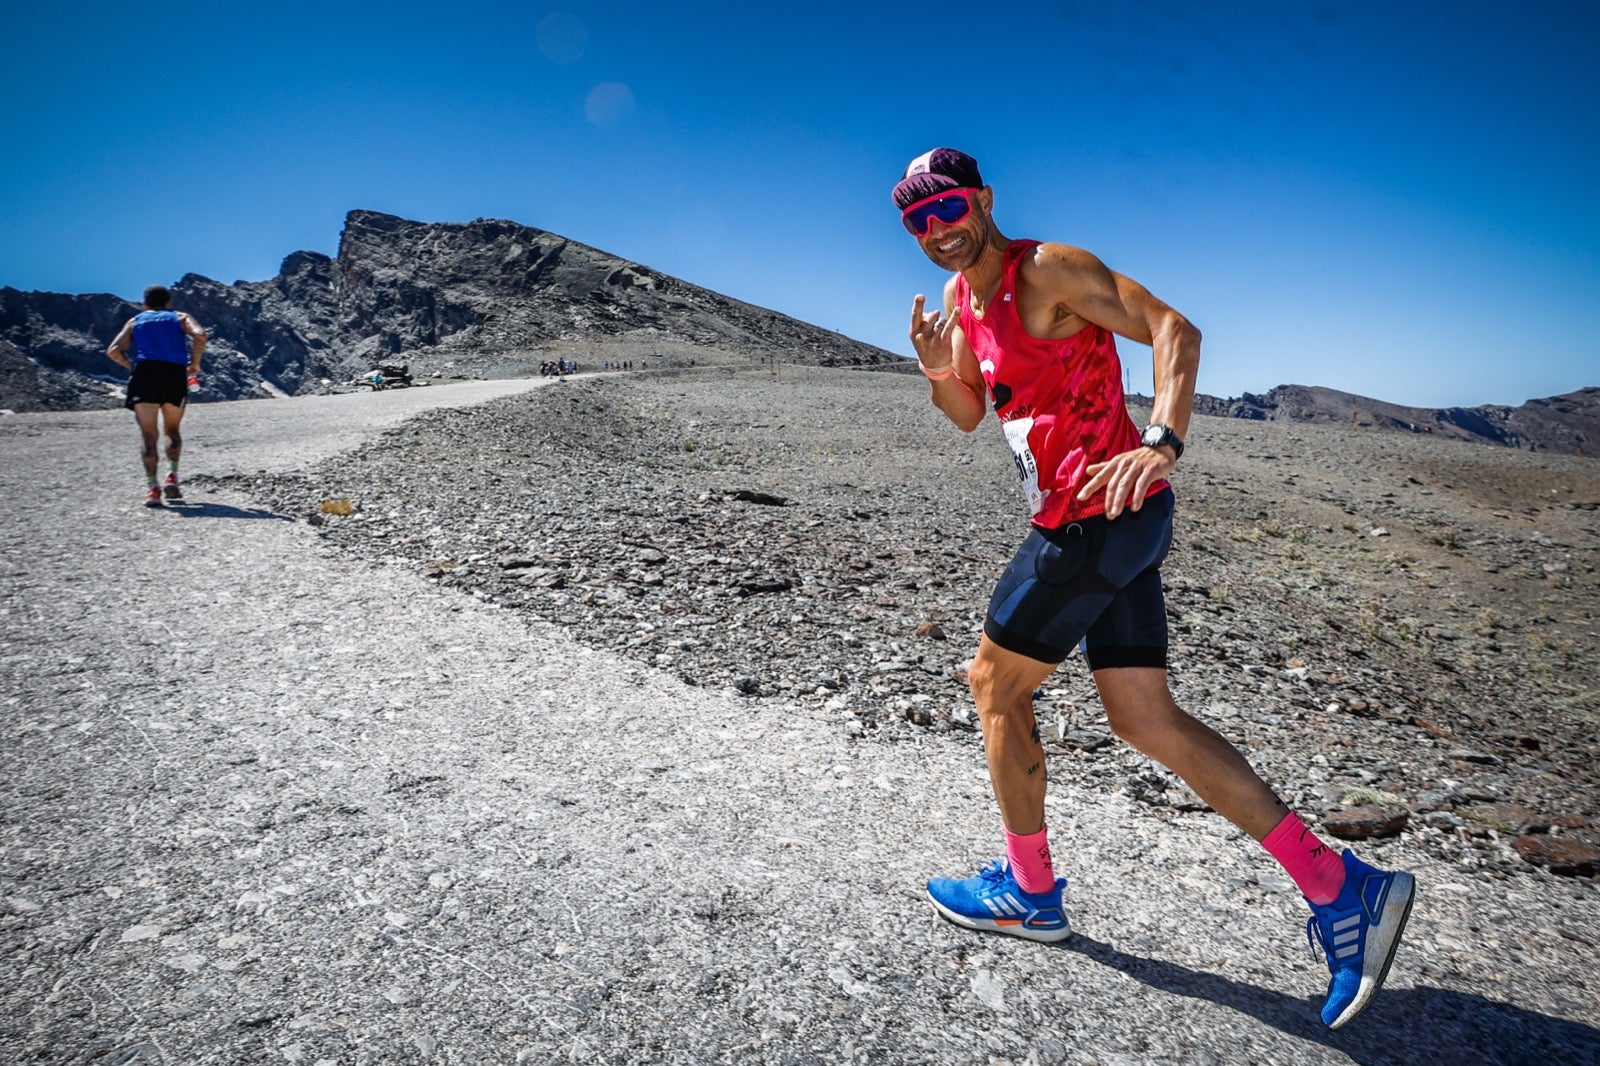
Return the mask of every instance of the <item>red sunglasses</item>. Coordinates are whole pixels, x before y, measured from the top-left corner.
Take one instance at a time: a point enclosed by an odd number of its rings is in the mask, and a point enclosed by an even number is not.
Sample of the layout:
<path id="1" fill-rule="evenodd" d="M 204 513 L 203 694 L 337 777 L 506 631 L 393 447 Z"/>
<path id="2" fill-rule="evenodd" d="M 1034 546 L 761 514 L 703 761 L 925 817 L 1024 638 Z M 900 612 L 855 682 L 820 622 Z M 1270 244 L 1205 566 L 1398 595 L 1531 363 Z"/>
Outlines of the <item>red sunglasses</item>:
<path id="1" fill-rule="evenodd" d="M 907 207 L 902 214 L 902 221 L 905 227 L 913 236 L 920 237 L 928 232 L 931 220 L 936 219 L 945 225 L 953 225 L 968 216 L 972 210 L 971 196 L 979 190 L 953 190 L 925 198 Z"/>

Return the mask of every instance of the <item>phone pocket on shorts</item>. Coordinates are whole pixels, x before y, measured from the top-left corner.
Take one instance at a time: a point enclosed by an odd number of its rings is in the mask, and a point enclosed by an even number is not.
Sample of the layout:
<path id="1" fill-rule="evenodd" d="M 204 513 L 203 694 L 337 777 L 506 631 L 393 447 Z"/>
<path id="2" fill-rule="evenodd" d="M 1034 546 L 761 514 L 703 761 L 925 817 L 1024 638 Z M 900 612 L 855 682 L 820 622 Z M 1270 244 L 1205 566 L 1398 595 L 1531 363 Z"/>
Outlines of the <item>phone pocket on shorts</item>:
<path id="1" fill-rule="evenodd" d="M 1046 533 L 1040 532 L 1043 542 L 1035 558 L 1034 568 L 1037 579 L 1050 585 L 1067 585 L 1082 571 L 1089 554 L 1089 540 L 1080 525 L 1073 523 L 1063 528 Z"/>

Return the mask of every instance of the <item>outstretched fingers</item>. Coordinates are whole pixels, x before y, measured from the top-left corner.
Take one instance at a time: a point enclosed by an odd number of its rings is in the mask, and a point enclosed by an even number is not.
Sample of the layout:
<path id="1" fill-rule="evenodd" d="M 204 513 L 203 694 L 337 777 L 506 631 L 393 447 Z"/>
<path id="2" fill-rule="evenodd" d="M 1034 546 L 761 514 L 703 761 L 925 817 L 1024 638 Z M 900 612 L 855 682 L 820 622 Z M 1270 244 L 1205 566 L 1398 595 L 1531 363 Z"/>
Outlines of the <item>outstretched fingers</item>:
<path id="1" fill-rule="evenodd" d="M 939 321 L 942 315 L 942 310 L 936 310 L 930 313 L 925 313 L 925 298 L 924 294 L 918 294 L 914 299 L 912 313 L 910 339 L 914 342 L 921 338 L 926 338 L 930 333 L 937 333 Z"/>
<path id="2" fill-rule="evenodd" d="M 953 319 L 945 318 L 941 309 L 925 313 L 925 297 L 920 294 L 914 298 L 910 337 L 919 359 L 925 368 L 945 368 L 951 365 L 953 358 L 953 334 L 951 330 Z"/>

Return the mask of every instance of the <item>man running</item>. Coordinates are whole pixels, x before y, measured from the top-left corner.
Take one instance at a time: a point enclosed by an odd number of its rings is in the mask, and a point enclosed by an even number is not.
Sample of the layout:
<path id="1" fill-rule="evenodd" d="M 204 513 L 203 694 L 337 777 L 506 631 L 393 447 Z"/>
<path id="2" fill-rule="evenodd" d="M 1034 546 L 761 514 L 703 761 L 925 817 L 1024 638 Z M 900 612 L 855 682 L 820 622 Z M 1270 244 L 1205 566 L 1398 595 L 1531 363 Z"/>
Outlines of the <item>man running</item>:
<path id="1" fill-rule="evenodd" d="M 930 880 L 927 891 L 938 913 L 962 926 L 1051 942 L 1069 936 L 1069 923 L 1047 840 L 1045 758 L 1032 706 L 1032 693 L 1080 646 L 1112 727 L 1119 737 L 1179 775 L 1209 805 L 1263 845 L 1306 896 L 1332 975 L 1322 1019 L 1336 1029 L 1365 1008 L 1384 980 L 1412 904 L 1415 882 L 1410 874 L 1384 872 L 1326 846 L 1289 810 L 1226 739 L 1176 706 L 1166 677 L 1168 637 L 1160 568 L 1172 536 L 1173 494 L 1168 480 L 1184 450 L 1199 362 L 1200 332 L 1179 313 L 1081 248 L 1003 237 L 992 217 L 993 194 L 970 155 L 939 147 L 912 160 L 892 194 L 905 226 L 932 262 L 953 273 L 944 288 L 943 309 L 925 313 L 923 295 L 915 296 L 909 333 L 936 407 L 965 432 L 977 428 L 993 401 L 1032 512 L 1032 530 L 1003 574 L 991 598 L 969 681 L 979 712 L 989 773 L 1005 830 L 1005 858 L 985 864 L 975 878 Z M 1126 413 L 1114 333 L 1153 347 L 1155 395 L 1150 425 L 1141 432 Z"/>
<path id="2" fill-rule="evenodd" d="M 170 291 L 158 284 L 145 289 L 143 311 L 127 322 L 107 349 L 108 358 L 131 370 L 125 406 L 134 412 L 141 436 L 141 456 L 147 480 L 146 506 L 158 507 L 162 504 L 163 486 L 158 484 L 158 436 L 164 427 L 169 468 L 164 486 L 166 500 L 182 499 L 178 476 L 182 447 L 180 427 L 188 397 L 189 383 L 198 374 L 208 335 L 188 313 L 169 310 Z"/>

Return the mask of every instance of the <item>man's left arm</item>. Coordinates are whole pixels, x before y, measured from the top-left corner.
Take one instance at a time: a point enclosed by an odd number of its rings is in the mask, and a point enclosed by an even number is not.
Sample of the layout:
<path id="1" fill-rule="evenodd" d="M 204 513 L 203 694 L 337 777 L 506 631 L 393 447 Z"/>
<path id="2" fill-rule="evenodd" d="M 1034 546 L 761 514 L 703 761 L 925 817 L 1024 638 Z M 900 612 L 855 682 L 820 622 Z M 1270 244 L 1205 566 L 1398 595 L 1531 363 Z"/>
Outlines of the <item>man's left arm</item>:
<path id="1" fill-rule="evenodd" d="M 191 337 L 191 349 L 188 367 L 188 375 L 193 376 L 199 373 L 202 356 L 208 340 L 207 334 L 197 321 L 185 312 L 179 312 L 178 317 L 183 329 Z"/>
<path id="2" fill-rule="evenodd" d="M 1182 315 L 1152 295 L 1140 284 L 1120 275 L 1116 275 L 1119 291 L 1125 302 L 1146 308 L 1145 319 L 1150 325 L 1154 364 L 1154 397 L 1150 422 L 1169 426 L 1180 440 L 1186 438 L 1192 415 L 1201 345 L 1201 332 Z M 1172 451 L 1176 462 L 1175 450 L 1168 446 L 1157 450 Z"/>
<path id="3" fill-rule="evenodd" d="M 1088 252 L 1057 246 L 1063 254 L 1046 261 L 1042 271 L 1054 295 L 1079 315 L 1118 334 L 1153 347 L 1155 393 L 1151 421 L 1168 426 L 1181 439 L 1186 436 L 1192 415 L 1202 334 L 1186 318 L 1132 279 L 1115 273 Z M 1176 450 L 1167 445 L 1155 448 L 1141 446 L 1087 467 L 1091 478 L 1078 495 L 1081 500 L 1105 490 L 1107 518 L 1115 518 L 1126 507 L 1139 510 L 1151 486 L 1174 470 L 1177 460 Z"/>

